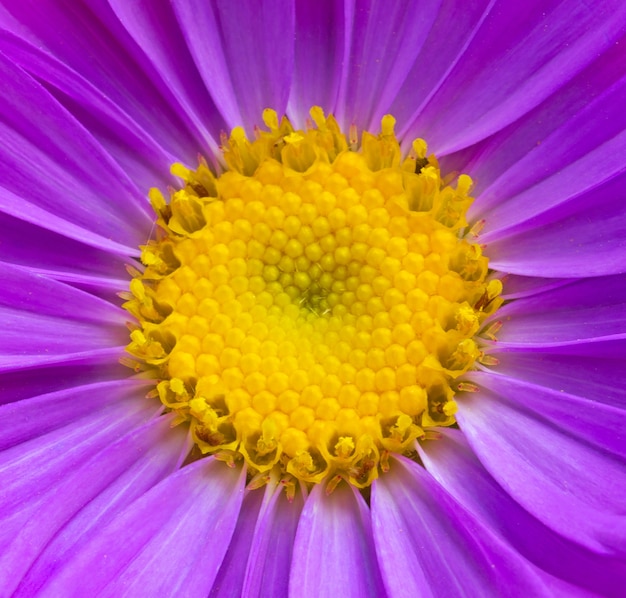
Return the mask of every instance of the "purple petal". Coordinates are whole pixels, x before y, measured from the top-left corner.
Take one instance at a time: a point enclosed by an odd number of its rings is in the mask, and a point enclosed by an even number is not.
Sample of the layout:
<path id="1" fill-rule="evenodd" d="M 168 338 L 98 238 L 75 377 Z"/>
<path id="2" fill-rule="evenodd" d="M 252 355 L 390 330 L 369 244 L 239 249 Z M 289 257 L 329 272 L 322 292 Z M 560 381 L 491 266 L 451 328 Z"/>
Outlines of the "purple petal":
<path id="1" fill-rule="evenodd" d="M 622 22 L 626 14 L 626 6 L 617 0 L 604 3 L 601 7 L 535 0 L 516 5 L 505 2 L 496 3 L 454 68 L 424 109 L 420 111 L 410 130 L 420 132 L 438 154 L 448 153 L 470 145 L 494 133 L 536 106 L 585 67 L 598 55 L 610 47 L 623 32 Z"/>
<path id="2" fill-rule="evenodd" d="M 70 284 L 81 284 L 87 287 L 102 291 L 117 292 L 128 287 L 128 274 L 124 265 L 130 261 L 128 257 L 106 251 L 108 243 L 104 243 L 99 249 L 99 238 L 95 234 L 75 228 L 63 222 L 56 232 L 49 229 L 55 229 L 55 221 L 39 211 L 29 210 L 28 219 L 37 222 L 41 218 L 41 224 L 50 228 L 44 228 L 21 219 L 27 215 L 23 212 L 14 217 L 0 211 L 0 228 L 3 232 L 0 247 L 0 261 L 7 262 Z M 21 203 L 17 197 L 5 197 L 8 201 Z M 63 234 L 68 233 L 78 241 Z M 31 242 L 25 243 L 26 238 Z"/>
<path id="3" fill-rule="evenodd" d="M 271 483 L 267 485 L 262 508 L 256 526 L 248 560 L 242 595 L 250 598 L 287 596 L 293 549 L 296 535 L 296 531 L 304 500 L 302 492 L 297 492 L 292 503 L 288 500 L 282 485 L 275 486 Z"/>
<path id="4" fill-rule="evenodd" d="M 556 279 L 552 278 L 548 279 L 542 278 L 521 276 L 512 274 L 508 274 L 501 279 L 504 285 L 502 297 L 507 300 L 516 299 L 533 295 L 556 288 L 568 283 L 573 282 L 573 279 Z"/>
<path id="5" fill-rule="evenodd" d="M 304 506 L 298 527 L 293 553 L 292 570 L 289 586 L 291 595 L 326 597 L 345 596 L 362 598 L 367 596 L 378 597 L 384 595 L 380 574 L 374 553 L 369 510 L 359 492 L 347 484 L 341 483 L 328 497 L 322 484 L 314 486 Z"/>
<path id="6" fill-rule="evenodd" d="M 246 469 L 232 469 L 213 459 L 202 459 L 171 475 L 138 499 L 130 504 L 110 522 L 98 529 L 96 535 L 80 545 L 77 551 L 44 586 L 43 591 L 51 595 L 67 595 L 79 591 L 83 594 L 108 596 L 137 595 L 183 594 L 191 598 L 208 596 L 233 534 L 242 501 Z"/>
<path id="7" fill-rule="evenodd" d="M 589 356 L 600 359 L 621 359 L 626 338 L 626 333 L 611 336 L 543 344 L 503 343 L 490 343 L 489 348 L 490 352 L 497 352 L 499 357 L 504 353 L 525 353 L 531 351 L 539 355 L 554 353 L 561 355 L 582 356 Z"/>
<path id="8" fill-rule="evenodd" d="M 624 123 L 624 115 L 619 109 L 624 84 L 623 61 L 624 50 L 621 43 L 617 43 L 595 59 L 590 65 L 540 105 L 507 127 L 463 153 L 464 158 L 452 156 L 442 159 L 449 169 L 470 172 L 476 184 L 474 191 L 478 198 L 469 211 L 472 218 L 485 218 L 491 223 L 492 211 L 501 211 L 501 205 L 559 172 L 566 165 L 577 161 L 622 131 Z M 510 216 L 524 221 L 527 212 L 520 203 Z M 553 198 L 544 198 L 532 207 L 534 211 L 544 208 Z M 575 175 L 569 184 L 584 179 Z M 597 176 L 604 177 L 604 172 L 597 172 Z"/>
<path id="9" fill-rule="evenodd" d="M 17 219 L 25 222 L 18 226 L 29 231 L 28 236 L 34 240 L 37 239 L 33 245 L 38 246 L 38 238 L 35 237 L 37 229 L 42 228 L 96 249 L 113 254 L 113 265 L 121 259 L 126 259 L 130 256 L 139 256 L 138 244 L 149 237 L 147 230 L 141 237 L 137 234 L 135 246 L 129 247 L 105 237 L 87 228 L 77 225 L 54 213 L 55 206 L 50 206 L 50 211 L 30 202 L 6 189 L 0 189 L 0 211 L 8 215 L 2 219 L 12 220 Z M 52 246 L 56 251 L 63 250 L 64 241 L 61 239 L 61 246 Z M 45 233 L 41 238 L 42 245 L 50 235 Z M 94 252 L 88 251 L 85 257 L 88 259 Z M 74 215 L 69 215 L 71 220 Z M 55 241 L 59 238 L 55 236 Z"/>
<path id="10" fill-rule="evenodd" d="M 169 2 L 157 0 L 141 1 L 131 3 L 113 0 L 109 4 L 122 24 L 137 45 L 145 54 L 147 60 L 156 73 L 154 80 L 156 86 L 161 89 L 165 95 L 171 95 L 171 103 L 178 106 L 178 111 L 189 124 L 190 128 L 197 131 L 197 138 L 202 139 L 205 147 L 210 148 L 212 155 L 218 151 L 217 141 L 222 122 L 196 69 L 180 32 L 176 26 L 176 18 Z"/>
<path id="11" fill-rule="evenodd" d="M 302 126 L 309 117 L 309 109 L 315 105 L 322 106 L 327 113 L 335 110 L 343 70 L 342 66 L 347 59 L 350 50 L 346 40 L 350 40 L 349 19 L 351 15 L 347 14 L 351 7 L 332 0 L 323 0 L 316 2 L 295 2 L 295 27 L 296 37 L 294 47 L 294 67 L 289 104 L 292 121 Z"/>
<path id="12" fill-rule="evenodd" d="M 0 25 L 26 40 L 32 45 L 55 57 L 91 84 L 139 126 L 175 155 L 180 153 L 177 148 L 191 147 L 192 158 L 198 150 L 204 149 L 196 131 L 190 131 L 177 103 L 162 93 L 152 79 L 159 80 L 143 54 L 107 3 L 91 0 L 84 4 L 73 3 L 70 7 L 55 0 L 10 0 L 3 3 L 4 10 L 0 11 Z M 87 98 L 78 98 L 79 103 Z"/>
<path id="13" fill-rule="evenodd" d="M 577 354 L 567 354 L 567 346 L 539 352 L 530 347 L 526 351 L 520 350 L 513 352 L 500 351 L 494 352 L 499 362 L 493 373 L 505 375 L 559 391 L 626 408 L 626 395 L 624 391 L 624 377 L 623 373 L 626 369 L 626 340 L 615 341 L 612 348 L 598 355 L 599 346 L 607 343 L 588 343 L 576 345 Z"/>
<path id="14" fill-rule="evenodd" d="M 60 103 L 90 131 L 142 191 L 154 186 L 164 186 L 175 181 L 169 174 L 169 168 L 174 161 L 182 159 L 191 164 L 196 164 L 197 145 L 187 138 L 179 126 L 170 125 L 163 131 L 158 130 L 166 120 L 162 117 L 152 119 L 149 133 L 131 116 L 108 96 L 98 89 L 88 80 L 51 54 L 6 31 L 0 34 L 0 49 L 20 66 L 40 80 L 45 81 L 48 89 Z"/>
<path id="15" fill-rule="evenodd" d="M 171 417 L 167 416 L 153 419 L 143 426 L 131 431 L 104 451 L 97 453 L 83 466 L 77 468 L 67 476 L 59 486 L 37 502 L 46 506 L 38 507 L 49 521 L 54 507 L 54 520 L 57 525 L 63 524 L 62 514 L 70 515 L 73 509 L 83 505 L 45 547 L 19 586 L 15 596 L 33 596 L 53 577 L 67 559 L 123 509 L 179 467 L 183 451 L 188 448 L 185 431 L 180 428 L 171 430 Z M 43 517 L 35 515 L 31 524 L 40 524 Z"/>
<path id="16" fill-rule="evenodd" d="M 236 96 L 232 86 L 231 77 L 221 41 L 219 25 L 214 3 L 193 0 L 185 2 L 173 2 L 173 9 L 183 37 L 206 89 L 212 96 L 213 101 L 220 112 L 227 126 L 231 128 L 242 125 L 243 121 Z"/>
<path id="17" fill-rule="evenodd" d="M 21 354 L 0 356 L 0 373 L 7 372 L 14 372 L 18 370 L 24 370 L 28 371 L 39 368 L 59 365 L 74 367 L 83 365 L 100 364 L 107 361 L 111 364 L 118 364 L 120 357 L 125 355 L 124 346 L 116 346 L 118 347 L 63 353 L 46 353 L 36 354 L 36 353 L 24 355 Z"/>
<path id="18" fill-rule="evenodd" d="M 488 234 L 481 238 L 487 245 L 486 254 L 490 256 L 490 266 L 497 270 L 526 275 L 563 277 L 608 275 L 626 270 L 626 212 L 623 207 L 626 197 L 624 186 L 626 182 L 626 172 L 601 185 L 599 178 L 593 184 L 599 184 L 590 191 L 574 198 L 559 206 L 510 229 L 501 239 L 489 243 Z M 541 204 L 546 195 L 556 196 L 555 192 L 538 190 L 535 197 L 542 197 Z M 527 207 L 531 200 L 528 194 L 523 203 Z M 511 206 L 511 210 L 519 214 L 520 210 Z M 583 159 L 595 161 L 593 155 Z M 563 189 L 562 181 L 554 184 Z M 624 135 L 624 149 L 626 152 L 626 135 Z"/>
<path id="19" fill-rule="evenodd" d="M 470 44 L 493 5 L 494 0 L 482 0 L 469 3 L 463 0 L 443 0 L 440 4 L 435 21 L 413 66 L 389 110 L 399 121 L 399 136 L 403 138 L 407 150 L 414 137 L 422 135 L 419 130 L 411 129 L 410 125 L 442 84 Z"/>
<path id="20" fill-rule="evenodd" d="M 352 26 L 350 52 L 347 72 L 340 90 L 337 111 L 339 120 L 347 127 L 352 123 L 369 130 L 379 130 L 381 117 L 386 113 L 412 68 L 437 15 L 442 0 L 426 0 L 420 3 L 419 8 L 403 2 L 389 3 L 371 0 L 356 3 Z"/>
<path id="21" fill-rule="evenodd" d="M 243 595 L 242 591 L 250 547 L 253 540 L 255 526 L 263 500 L 263 492 L 256 490 L 251 490 L 246 493 L 231 541 L 210 593 L 210 598 L 222 597 L 227 598 Z"/>
<path id="22" fill-rule="evenodd" d="M 526 511 L 502 489 L 482 466 L 469 447 L 460 431 L 451 429 L 440 430 L 441 436 L 439 440 L 420 444 L 418 448 L 425 467 L 448 492 L 486 526 L 502 537 L 531 562 L 559 578 L 563 578 L 578 588 L 577 592 L 564 595 L 577 595 L 583 587 L 602 596 L 616 595 L 615 590 L 626 586 L 626 564 L 598 556 L 568 541 L 545 526 Z"/>
<path id="23" fill-rule="evenodd" d="M 109 348 L 126 342 L 127 338 L 122 325 L 126 318 L 120 309 L 96 297 L 49 279 L 0 263 L 0 276 L 4 281 L 3 293 L 0 297 L 0 314 L 5 326 L 0 354 L 0 368 L 11 368 L 35 362 L 40 358 L 45 361 L 52 357 Z"/>
<path id="24" fill-rule="evenodd" d="M 497 313 L 497 319 L 504 323 L 498 335 L 498 349 L 516 345 L 530 346 L 544 344 L 554 344 L 617 335 L 626 333 L 626 310 L 624 306 L 626 294 L 626 275 L 611 276 L 585 279 L 567 284 L 534 296 L 520 299 L 502 307 Z"/>
<path id="25" fill-rule="evenodd" d="M 92 355 L 87 359 L 65 363 L 62 358 L 59 364 L 45 366 L 30 370 L 24 369 L 0 373 L 0 404 L 4 404 L 86 384 L 120 380 L 128 377 L 130 370 L 118 363 L 115 354 L 109 353 Z"/>
<path id="26" fill-rule="evenodd" d="M 283 115 L 287 102 L 293 68 L 294 11 L 293 3 L 286 3 L 280 0 L 271 0 L 260 3 L 251 1 L 243 2 L 217 1 L 213 3 L 196 1 L 192 2 L 175 2 L 175 9 L 182 29 L 207 87 L 214 97 L 221 96 L 216 102 L 224 113 L 233 121 L 240 113 L 243 120 L 237 124 L 245 124 L 250 133 L 254 124 L 261 123 L 261 113 L 266 108 L 271 108 Z"/>
<path id="27" fill-rule="evenodd" d="M 621 425 L 626 412 L 620 405 L 612 405 L 608 402 L 597 402 L 583 393 L 586 386 L 590 388 L 594 385 L 590 382 L 585 386 L 579 386 L 577 394 L 569 394 L 563 391 L 546 388 L 532 381 L 520 380 L 495 372 L 473 372 L 472 381 L 500 397 L 504 397 L 511 402 L 519 401 L 521 410 L 530 412 L 541 420 L 553 423 L 554 427 L 591 446 L 606 450 L 608 456 L 626 458 L 626 432 Z"/>
<path id="28" fill-rule="evenodd" d="M 35 209 L 54 214 L 82 229 L 91 230 L 123 246 L 130 247 L 126 254 L 133 252 L 137 244 L 143 240 L 150 228 L 149 207 L 143 195 L 98 143 L 42 86 L 0 54 L 0 72 L 6 88 L 0 108 L 0 152 L 4 166 L 0 173 L 0 185 L 7 193 L 20 197 Z M 37 112 L 37 120 L 32 119 L 33 112 Z"/>
<path id="29" fill-rule="evenodd" d="M 60 475 L 67 474 L 95 450 L 99 450 L 120 436 L 120 432 L 155 415 L 160 406 L 155 402 L 146 402 L 139 399 L 133 386 L 127 386 L 116 389 L 110 387 L 109 392 L 115 392 L 115 399 L 109 404 L 96 405 L 94 410 L 76 421 L 71 420 L 63 427 L 50 426 L 48 431 L 44 429 L 41 437 L 28 433 L 28 424 L 22 438 L 16 433 L 14 442 L 6 443 L 7 448 L 0 453 L 0 465 L 5 476 L 3 483 L 3 514 L 10 515 L 28 506 L 27 498 L 36 495 L 35 489 L 41 491 L 57 482 Z M 14 444 L 23 439 L 27 444 Z M 7 472 L 12 472 L 7 480 Z"/>
<path id="30" fill-rule="evenodd" d="M 68 321 L 96 324 L 100 326 L 107 325 L 119 326 L 125 322 L 124 312 L 120 308 L 93 296 L 63 284 L 29 272 L 5 263 L 0 263 L 0 277 L 3 281 L 3 291 L 0 297 L 0 305 L 9 309 L 31 314 L 52 320 L 56 318 Z M 50 320 L 50 327 L 55 324 Z"/>
<path id="31" fill-rule="evenodd" d="M 601 423 L 585 422 L 585 413 L 580 411 L 582 401 L 564 395 L 563 405 L 571 404 L 572 412 L 556 414 L 559 410 L 560 393 L 534 387 L 531 393 L 524 385 L 502 377 L 483 375 L 480 383 L 498 389 L 494 391 L 483 388 L 479 395 L 465 397 L 459 403 L 458 421 L 472 448 L 488 471 L 514 499 L 551 529 L 599 554 L 624 556 L 626 552 L 626 530 L 623 492 L 626 482 L 626 464 L 623 459 L 607 451 L 602 445 L 614 448 L 623 443 L 623 435 L 610 430 L 611 438 L 594 438 L 592 443 L 586 440 L 593 432 L 583 430 L 585 426 L 593 424 L 593 430 L 605 429 Z M 611 411 L 610 407 L 594 402 L 592 410 Z M 547 404 L 552 400 L 557 404 L 552 408 Z"/>
<path id="32" fill-rule="evenodd" d="M 477 209 L 478 217 L 485 216 L 489 229 L 483 235 L 483 239 L 488 243 L 518 232 L 523 232 L 531 227 L 532 222 L 548 223 L 556 220 L 559 215 L 567 216 L 576 210 L 565 204 L 585 194 L 592 195 L 604 187 L 613 195 L 617 188 L 608 184 L 611 180 L 624 172 L 625 166 L 621 158 L 626 148 L 626 116 L 619 108 L 621 99 L 626 94 L 626 76 L 620 82 L 563 124 L 561 128 L 542 139 L 537 151 L 526 156 L 481 194 Z M 543 168 L 532 179 L 525 173 L 539 161 Z M 597 113 L 601 113 L 607 124 L 598 125 Z M 605 200 L 604 209 L 620 203 L 613 197 L 613 204 Z M 586 168 L 589 163 L 602 165 L 599 169 Z M 551 155 L 551 162 L 545 156 Z"/>
<path id="33" fill-rule="evenodd" d="M 105 382 L 89 384 L 49 393 L 0 406 L 0 451 L 66 426 L 116 402 L 128 394 L 140 397 L 155 383 L 147 380 L 115 380 Z M 155 410 L 159 403 L 155 403 Z"/>
<path id="34" fill-rule="evenodd" d="M 458 503 L 421 467 L 400 456 L 392 464 L 391 471 L 375 481 L 372 487 L 372 523 L 377 554 L 388 594 L 392 597 L 411 596 L 498 596 L 502 595 L 533 596 L 548 595 L 538 573 L 502 539 L 483 525 Z"/>
<path id="35" fill-rule="evenodd" d="M 78 421 L 71 421 L 64 427 L 58 428 L 21 444 L 15 444 L 0 453 L 0 473 L 3 488 L 0 505 L 3 521 L 0 527 L 0 570 L 13 572 L 10 576 L 0 576 L 0 591 L 9 595 L 45 544 L 73 513 L 89 501 L 93 487 L 89 484 L 76 491 L 77 479 L 66 485 L 64 492 L 60 488 L 85 462 L 106 449 L 128 430 L 132 430 L 155 415 L 158 404 L 141 402 L 128 387 L 126 391 L 116 390 L 117 400 L 108 405 L 101 406 Z M 46 497 L 47 493 L 65 497 L 57 503 Z M 97 475 L 97 467 L 91 475 Z"/>

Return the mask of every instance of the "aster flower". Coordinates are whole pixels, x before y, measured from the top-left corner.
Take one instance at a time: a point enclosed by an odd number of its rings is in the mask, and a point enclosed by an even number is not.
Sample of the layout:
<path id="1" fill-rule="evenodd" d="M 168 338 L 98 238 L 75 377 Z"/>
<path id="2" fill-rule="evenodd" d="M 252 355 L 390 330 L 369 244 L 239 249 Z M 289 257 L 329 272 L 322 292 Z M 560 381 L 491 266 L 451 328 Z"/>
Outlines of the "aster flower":
<path id="1" fill-rule="evenodd" d="M 620 595 L 626 585 L 626 446 L 623 433 L 626 271 L 624 185 L 626 181 L 625 84 L 626 6 L 613 0 L 594 7 L 574 2 L 289 2 L 8 0 L 0 7 L 1 133 L 0 251 L 2 340 L 0 344 L 1 595 L 369 596 Z"/>

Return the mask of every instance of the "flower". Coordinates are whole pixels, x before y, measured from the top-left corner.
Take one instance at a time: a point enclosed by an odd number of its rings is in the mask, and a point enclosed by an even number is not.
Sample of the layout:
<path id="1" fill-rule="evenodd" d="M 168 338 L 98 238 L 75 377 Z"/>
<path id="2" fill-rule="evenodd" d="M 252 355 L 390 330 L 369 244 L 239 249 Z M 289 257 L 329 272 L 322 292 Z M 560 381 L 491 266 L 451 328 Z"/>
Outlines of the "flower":
<path id="1" fill-rule="evenodd" d="M 624 537 L 625 444 L 623 428 L 626 264 L 624 56 L 626 6 L 614 0 L 592 7 L 582 3 L 430 2 L 194 2 L 75 2 L 9 0 L 1 7 L 0 64 L 2 75 L 0 246 L 2 341 L 0 345 L 2 510 L 0 572 L 1 595 L 165 595 L 211 596 L 618 595 L 626 584 Z M 168 335 L 154 328 L 171 308 L 153 282 L 169 276 L 167 247 L 205 226 L 212 190 L 242 175 L 257 190 L 262 163 L 306 173 L 313 159 L 335 165 L 327 153 L 342 145 L 360 147 L 364 161 L 388 153 L 416 161 L 408 180 L 395 157 L 394 176 L 433 192 L 465 203 L 473 180 L 467 226 L 435 219 L 428 230 L 462 230 L 446 258 L 485 251 L 481 294 L 453 312 L 431 315 L 443 329 L 468 332 L 429 353 L 438 380 L 407 384 L 428 389 L 423 400 L 440 397 L 442 419 L 425 425 L 422 409 L 389 422 L 390 437 L 372 438 L 374 428 L 322 444 L 335 460 L 377 455 L 372 465 L 358 464 L 367 479 L 338 467 L 338 478 L 306 476 L 315 469 L 315 447 L 293 439 L 292 466 L 281 469 L 274 427 L 258 416 L 283 389 L 280 376 L 263 388 L 271 395 L 236 431 L 231 443 L 207 433 L 226 434 L 216 399 L 226 394 L 208 374 L 206 396 L 191 395 L 185 350 L 169 380 L 153 377 L 174 369 Z M 331 113 L 347 139 L 330 126 L 332 145 L 308 141 L 307 135 L 323 137 Z M 294 127 L 267 112 L 263 129 L 260 116 L 267 107 L 288 116 Z M 311 313 L 331 292 L 302 301 Z M 294 162 L 284 163 L 282 144 L 296 148 Z M 246 152 L 254 135 L 273 144 Z M 376 402 L 388 380 L 383 375 L 370 394 Z M 211 442 L 221 447 L 214 457 L 198 458 Z M 169 205 L 151 188 L 174 189 Z M 405 215 L 393 193 L 383 200 Z M 140 374 L 128 369 L 128 344 Z"/>

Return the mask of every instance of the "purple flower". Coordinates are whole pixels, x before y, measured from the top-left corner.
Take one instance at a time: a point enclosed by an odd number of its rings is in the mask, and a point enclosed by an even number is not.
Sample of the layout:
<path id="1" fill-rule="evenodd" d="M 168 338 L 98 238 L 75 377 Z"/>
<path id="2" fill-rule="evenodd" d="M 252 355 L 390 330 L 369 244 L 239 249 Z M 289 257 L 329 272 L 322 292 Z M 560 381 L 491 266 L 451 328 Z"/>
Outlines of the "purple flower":
<path id="1" fill-rule="evenodd" d="M 0 186 L 0 320 L 0 596 L 93 596 L 620 596 L 626 586 L 626 438 L 625 434 L 626 308 L 626 4 L 616 0 L 591 5 L 575 2 L 348 1 L 92 0 L 5 0 L 0 8 Z M 445 411 L 448 427 L 426 427 L 401 451 L 381 457 L 381 472 L 369 486 L 327 477 L 309 484 L 289 469 L 257 471 L 233 449 L 200 459 L 198 449 L 219 441 L 190 430 L 189 418 L 204 422 L 224 416 L 205 407 L 163 407 L 189 390 L 155 389 L 154 355 L 128 370 L 129 316 L 117 294 L 141 277 L 140 247 L 155 239 L 155 216 L 147 199 L 150 188 L 182 188 L 169 169 L 176 162 L 196 169 L 200 153 L 217 175 L 224 167 L 222 151 L 237 145 L 227 133 L 239 126 L 253 139 L 266 107 L 287 115 L 296 129 L 306 129 L 312 105 L 334 115 L 344 133 L 379 132 L 382 117 L 392 113 L 404 156 L 411 156 L 412 140 L 423 137 L 439 161 L 442 176 L 468 173 L 474 184 L 467 220 L 489 260 L 489 280 L 503 280 L 503 305 L 492 316 L 482 309 L 491 296 L 472 302 L 481 319 L 471 368 L 449 375 L 459 412 Z"/>

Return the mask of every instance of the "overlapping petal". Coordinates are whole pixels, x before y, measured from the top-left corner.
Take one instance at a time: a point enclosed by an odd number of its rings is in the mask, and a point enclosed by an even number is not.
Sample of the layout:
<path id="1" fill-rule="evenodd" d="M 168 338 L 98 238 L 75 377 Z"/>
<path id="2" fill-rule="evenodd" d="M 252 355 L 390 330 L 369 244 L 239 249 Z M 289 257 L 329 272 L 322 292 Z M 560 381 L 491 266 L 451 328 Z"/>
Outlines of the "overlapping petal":
<path id="1" fill-rule="evenodd" d="M 7 31 L 0 31 L 0 48 L 3 53 L 40 81 L 45 81 L 48 91 L 89 130 L 138 186 L 143 191 L 163 181 L 171 182 L 168 176 L 170 165 L 178 159 L 194 164 L 196 156 L 190 149 L 191 143 L 185 141 L 185 133 L 182 127 L 161 117 L 149 125 L 147 132 L 145 125 L 99 88 L 93 81 L 77 72 L 68 64 L 43 48 Z"/>
<path id="2" fill-rule="evenodd" d="M 346 35 L 346 46 L 348 50 L 343 67 L 343 75 L 335 111 L 346 128 L 353 123 L 362 129 L 375 130 L 379 125 L 380 119 L 388 110 L 414 64 L 436 18 L 442 0 L 426 0 L 420 3 L 419 9 L 409 11 L 400 3 L 390 4 L 371 0 L 355 2 Z M 372 88 L 380 90 L 376 97 L 372 97 Z M 405 43 L 407 39 L 411 39 L 411 45 Z"/>
<path id="3" fill-rule="evenodd" d="M 253 598 L 260 597 L 286 596 L 288 592 L 295 537 L 299 519 L 306 496 L 298 491 L 291 501 L 281 487 L 268 484 L 252 540 L 243 588 L 243 595 Z"/>
<path id="4" fill-rule="evenodd" d="M 623 490 L 626 483 L 624 453 L 624 437 L 619 425 L 623 418 L 623 410 L 618 408 L 520 382 L 501 376 L 474 375 L 483 386 L 479 396 L 465 398 L 459 404 L 458 420 L 471 446 L 485 467 L 507 492 L 548 527 L 599 554 L 623 558 L 626 553 L 626 523 Z"/>
<path id="5" fill-rule="evenodd" d="M 327 597 L 339 595 L 357 598 L 369 596 L 374 597 L 383 596 L 382 582 L 375 561 L 369 512 L 362 497 L 353 487 L 343 484 L 327 496 L 323 485 L 319 484 L 314 487 L 305 504 L 299 523 L 294 545 L 290 584 L 290 596 L 301 595 Z"/>
<path id="6" fill-rule="evenodd" d="M 0 351 L 0 370 L 12 370 L 42 364 L 65 362 L 74 359 L 85 359 L 92 355 L 96 357 L 102 353 L 112 356 L 121 354 L 115 347 L 124 345 L 124 313 L 117 307 L 97 297 L 45 277 L 33 274 L 15 267 L 0 263 L 0 272 L 4 281 L 3 293 L 0 297 L 0 313 L 5 326 Z"/>
<path id="7" fill-rule="evenodd" d="M 567 2 L 535 0 L 524 4 L 512 5 L 505 1 L 496 2 L 452 70 L 416 117 L 409 130 L 429 139 L 434 150 L 441 155 L 470 146 L 503 128 L 536 106 L 588 65 L 599 54 L 605 51 L 623 35 L 623 25 L 626 9 L 622 3 L 616 0 L 590 10 L 585 4 L 573 5 Z"/>
<path id="8" fill-rule="evenodd" d="M 529 560 L 558 578 L 566 580 L 573 586 L 567 588 L 556 585 L 551 588 L 570 596 L 579 594 L 574 586 L 605 596 L 617 596 L 626 582 L 626 565 L 618 560 L 606 559 L 564 538 L 541 523 L 517 503 L 510 496 L 481 465 L 460 431 L 450 429 L 441 432 L 443 436 L 435 442 L 425 443 L 419 451 L 426 468 L 449 493 L 485 525 L 489 527 Z"/>
<path id="9" fill-rule="evenodd" d="M 537 572 L 503 540 L 474 518 L 417 464 L 401 457 L 393 462 L 391 472 L 374 483 L 372 493 L 372 523 L 378 558 L 387 591 L 391 597 L 452 595 L 457 596 L 491 595 L 536 596 L 545 595 L 546 587 Z"/>
<path id="10" fill-rule="evenodd" d="M 11 0 L 4 3 L 0 12 L 0 28 L 11 32 L 60 61 L 84 79 L 142 128 L 175 154 L 194 156 L 197 150 L 184 149 L 200 143 L 196 131 L 189 127 L 187 117 L 179 112 L 177 104 L 152 81 L 157 76 L 108 3 L 93 1 L 67 4 L 58 0 L 30 1 L 24 2 Z M 89 98 L 78 96 L 79 103 Z M 72 91 L 79 92 L 80 86 Z"/>
<path id="11" fill-rule="evenodd" d="M 556 345 L 579 343 L 593 339 L 623 339 L 626 335 L 626 309 L 624 309 L 626 286 L 626 275 L 619 274 L 612 276 L 584 279 L 568 283 L 535 295 L 519 299 L 501 308 L 497 314 L 497 319 L 504 323 L 495 348 L 499 351 L 521 347 Z"/>
<path id="12" fill-rule="evenodd" d="M 46 583 L 45 591 L 52 594 L 66 595 L 80 588 L 80 592 L 97 593 L 108 596 L 118 596 L 122 591 L 131 595 L 169 593 L 182 593 L 191 597 L 207 596 L 217 575 L 235 527 L 243 496 L 244 469 L 230 469 L 211 459 L 196 462 L 167 477 L 138 499 L 130 503 L 113 519 L 78 549 Z"/>
<path id="13" fill-rule="evenodd" d="M 304 124 L 309 115 L 310 108 L 314 105 L 325 106 L 329 112 L 336 106 L 341 84 L 344 80 L 348 62 L 349 42 L 351 35 L 350 24 L 353 17 L 353 6 L 349 3 L 344 4 L 330 0 L 321 0 L 319 3 L 299 2 L 295 4 L 295 30 L 294 65 L 293 80 L 290 92 L 288 110 L 293 122 Z"/>
<path id="14" fill-rule="evenodd" d="M 621 407 L 626 407 L 626 398 L 623 373 L 626 369 L 626 340 L 603 340 L 595 342 L 565 345 L 556 347 L 540 348 L 532 346 L 524 348 L 518 347 L 513 351 L 500 351 L 496 353 L 499 362 L 495 373 L 506 375 L 516 379 L 535 383 L 550 389 Z"/>
<path id="15" fill-rule="evenodd" d="M 264 108 L 271 107 L 281 113 L 285 111 L 293 70 L 295 5 L 275 0 L 259 3 L 236 3 L 220 0 L 214 2 L 188 1 L 177 0 L 174 4 L 174 9 L 190 51 L 206 87 L 222 114 L 228 129 L 246 123 L 250 133 L 255 124 L 261 124 L 260 115 Z M 160 37 L 156 37 L 160 42 L 156 46 L 161 53 Z M 150 7 L 152 3 L 146 2 L 144 7 Z"/>
<path id="16" fill-rule="evenodd" d="M 6 440 L 8 444 L 0 454 L 0 475 L 2 479 L 2 521 L 0 537 L 0 581 L 3 594 L 10 595 L 51 537 L 82 507 L 116 477 L 122 474 L 129 463 L 116 459 L 94 462 L 93 456 L 111 449 L 120 436 L 145 422 L 156 414 L 155 405 L 139 403 L 132 397 L 134 389 L 111 386 L 108 390 L 114 399 L 104 403 L 94 401 L 94 410 L 81 416 L 70 417 L 59 426 L 60 422 L 43 422 L 41 434 L 28 422 L 13 421 L 16 428 Z M 10 417 L 13 405 L 3 408 L 3 417 Z M 45 411 L 35 421 L 45 418 Z M 39 516 L 42 511 L 46 512 L 45 518 Z"/>
<path id="17" fill-rule="evenodd" d="M 263 494 L 259 492 L 248 491 L 243 500 L 239 517 L 230 543 L 211 590 L 210 597 L 220 597 L 225 598 L 243 595 L 242 591 L 250 547 L 253 540 L 255 527 L 263 500 Z"/>
<path id="18" fill-rule="evenodd" d="M 1 195 L 3 210 L 18 214 L 23 210 L 26 219 L 34 219 L 37 223 L 46 222 L 47 216 L 60 218 L 83 230 L 91 244 L 113 249 L 125 255 L 133 254 L 137 238 L 151 226 L 144 196 L 90 134 L 37 82 L 3 56 L 0 56 L 0 74 L 11 92 L 5 94 L 1 105 L 0 148 L 4 164 L 0 176 Z M 39 114 L 36 122 L 31 118 L 33 109 Z M 89 237 L 92 233 L 86 231 L 97 231 L 95 239 Z M 22 200 L 12 199 L 13 194 Z"/>
<path id="19" fill-rule="evenodd" d="M 86 541 L 127 506 L 177 469 L 189 447 L 183 429 L 171 430 L 171 418 L 152 418 L 148 423 L 129 431 L 106 450 L 96 454 L 86 464 L 67 476 L 67 480 L 46 497 L 46 506 L 63 504 L 63 512 L 67 513 L 77 506 L 81 506 L 66 523 L 59 517 L 63 526 L 41 552 L 16 590 L 16 596 L 31 596 L 40 591 L 72 555 L 80 551 Z M 33 524 L 38 519 L 33 517 Z"/>

